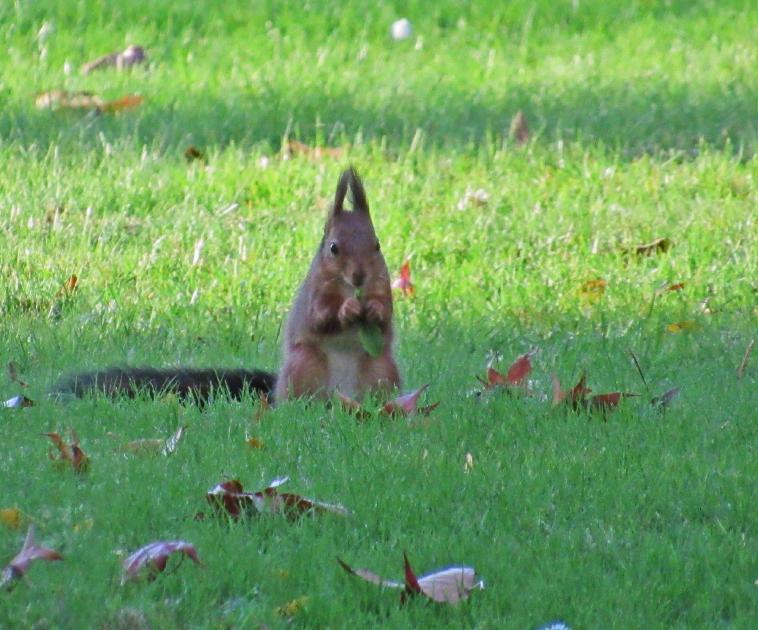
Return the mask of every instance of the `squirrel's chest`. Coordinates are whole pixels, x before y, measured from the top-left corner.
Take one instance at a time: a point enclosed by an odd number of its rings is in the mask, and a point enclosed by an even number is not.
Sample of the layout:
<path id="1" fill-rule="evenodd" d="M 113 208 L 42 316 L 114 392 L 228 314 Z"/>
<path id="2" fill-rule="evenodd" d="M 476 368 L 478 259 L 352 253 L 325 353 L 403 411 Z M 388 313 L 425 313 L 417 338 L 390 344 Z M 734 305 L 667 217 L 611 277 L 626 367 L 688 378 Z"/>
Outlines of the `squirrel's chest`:
<path id="1" fill-rule="evenodd" d="M 357 329 L 349 329 L 338 334 L 331 336 L 321 344 L 321 349 L 327 360 L 328 389 L 333 390 L 337 389 L 342 393 L 352 398 L 359 398 L 362 393 L 360 383 L 360 371 L 365 353 L 357 333 Z"/>

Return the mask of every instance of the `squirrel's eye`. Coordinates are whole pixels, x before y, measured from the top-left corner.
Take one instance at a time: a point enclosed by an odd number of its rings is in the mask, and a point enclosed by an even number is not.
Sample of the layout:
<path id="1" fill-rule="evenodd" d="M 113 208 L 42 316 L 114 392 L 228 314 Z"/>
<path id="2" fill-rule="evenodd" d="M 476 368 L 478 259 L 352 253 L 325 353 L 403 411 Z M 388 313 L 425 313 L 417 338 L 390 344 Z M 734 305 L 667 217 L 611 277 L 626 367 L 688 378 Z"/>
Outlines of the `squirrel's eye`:
<path id="1" fill-rule="evenodd" d="M 381 247 L 380 248 L 380 244 L 377 240 L 376 245 L 376 250 L 377 252 L 380 251 Z"/>
<path id="2" fill-rule="evenodd" d="M 336 256 L 339 252 L 339 249 L 337 244 L 335 243 L 337 242 L 331 242 L 330 247 L 330 253 Z"/>

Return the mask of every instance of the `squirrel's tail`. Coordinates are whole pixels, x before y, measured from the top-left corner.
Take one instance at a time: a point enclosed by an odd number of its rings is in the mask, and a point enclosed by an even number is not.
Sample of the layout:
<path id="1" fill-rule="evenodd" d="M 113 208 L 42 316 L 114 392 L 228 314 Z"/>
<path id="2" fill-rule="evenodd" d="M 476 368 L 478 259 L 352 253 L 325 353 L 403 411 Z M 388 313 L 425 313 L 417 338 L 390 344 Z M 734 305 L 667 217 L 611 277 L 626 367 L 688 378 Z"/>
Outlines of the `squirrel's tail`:
<path id="1" fill-rule="evenodd" d="M 239 400 L 245 392 L 266 395 L 271 399 L 275 386 L 276 374 L 259 370 L 227 369 L 166 369 L 144 368 L 111 368 L 101 371 L 74 374 L 63 379 L 53 388 L 52 395 L 82 397 L 89 393 L 101 392 L 112 397 L 124 396 L 134 397 L 141 393 L 152 395 L 163 393 L 174 393 L 187 402 L 205 403 L 212 394 L 226 395 Z"/>

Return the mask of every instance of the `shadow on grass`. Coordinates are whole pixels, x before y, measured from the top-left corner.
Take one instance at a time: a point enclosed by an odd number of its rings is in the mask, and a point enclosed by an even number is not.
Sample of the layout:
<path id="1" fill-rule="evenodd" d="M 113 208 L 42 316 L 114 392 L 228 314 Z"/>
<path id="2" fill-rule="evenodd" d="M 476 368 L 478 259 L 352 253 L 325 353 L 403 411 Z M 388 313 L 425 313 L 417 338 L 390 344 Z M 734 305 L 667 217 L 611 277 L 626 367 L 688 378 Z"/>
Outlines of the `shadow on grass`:
<path id="1" fill-rule="evenodd" d="M 222 98 L 209 98 L 207 94 L 188 94 L 182 101 L 165 103 L 150 99 L 141 109 L 114 117 L 36 111 L 30 101 L 28 108 L 7 107 L 0 115 L 0 137 L 23 146 L 49 147 L 78 145 L 94 151 L 106 141 L 117 146 L 146 146 L 167 152 L 182 150 L 190 143 L 206 148 L 261 146 L 264 151 L 278 151 L 284 133 L 310 144 L 353 144 L 358 133 L 365 142 L 386 139 L 391 150 L 410 144 L 418 128 L 422 130 L 424 147 L 435 149 L 473 149 L 502 142 L 514 112 L 524 110 L 536 145 L 563 141 L 604 147 L 627 159 L 658 152 L 677 152 L 694 156 L 703 142 L 712 147 L 731 146 L 744 157 L 753 157 L 758 137 L 757 94 L 744 86 L 698 89 L 656 81 L 646 85 L 613 84 L 605 86 L 557 88 L 548 85 L 510 90 L 506 97 L 472 95 L 428 85 L 427 92 L 395 97 L 367 105 L 365 99 L 346 92 L 330 94 L 294 89 L 287 93 L 271 90 L 256 94 L 228 93 Z"/>

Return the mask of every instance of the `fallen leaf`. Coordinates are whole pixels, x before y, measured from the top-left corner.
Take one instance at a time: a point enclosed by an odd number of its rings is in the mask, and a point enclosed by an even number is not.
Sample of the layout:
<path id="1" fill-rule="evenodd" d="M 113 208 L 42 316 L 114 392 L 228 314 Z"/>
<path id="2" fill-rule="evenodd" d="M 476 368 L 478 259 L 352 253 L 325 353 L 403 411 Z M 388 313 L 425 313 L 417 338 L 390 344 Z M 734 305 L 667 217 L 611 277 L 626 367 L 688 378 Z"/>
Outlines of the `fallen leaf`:
<path id="1" fill-rule="evenodd" d="M 278 492 L 277 488 L 289 480 L 288 476 L 273 480 L 263 491 L 252 493 L 243 491 L 242 485 L 237 479 L 218 484 L 206 494 L 207 501 L 215 508 L 224 512 L 236 520 L 244 515 L 253 516 L 264 514 L 283 514 L 293 519 L 309 513 L 314 514 L 332 513 L 344 516 L 350 515 L 350 511 L 340 505 L 327 503 L 303 497 L 295 494 Z"/>
<path id="2" fill-rule="evenodd" d="M 154 580 L 166 567 L 169 556 L 174 553 L 181 553 L 188 557 L 196 564 L 202 565 L 195 548 L 192 544 L 184 541 L 160 541 L 151 543 L 142 547 L 126 558 L 123 562 L 122 585 L 131 580 L 136 580 L 140 578 L 140 572 L 146 568 L 148 580 Z"/>
<path id="3" fill-rule="evenodd" d="M 671 402 L 679 393 L 680 389 L 679 387 L 675 387 L 662 394 L 651 399 L 651 405 L 660 409 L 666 409 Z"/>
<path id="4" fill-rule="evenodd" d="M 263 442 L 258 438 L 256 437 L 246 438 L 246 444 L 252 449 L 256 449 L 258 450 L 263 449 Z"/>
<path id="5" fill-rule="evenodd" d="M 538 351 L 535 349 L 518 357 L 510 366 L 508 372 L 504 375 L 490 366 L 487 371 L 486 379 L 476 377 L 484 386 L 486 391 L 498 387 L 510 388 L 515 387 L 520 387 L 526 390 L 528 385 L 528 377 L 532 370 L 531 357 Z"/>
<path id="6" fill-rule="evenodd" d="M 687 320 L 685 321 L 677 322 L 667 325 L 666 330 L 671 333 L 676 333 L 687 330 L 697 330 L 699 327 L 698 323 L 692 320 Z"/>
<path id="7" fill-rule="evenodd" d="M 409 297 L 415 295 L 415 288 L 411 281 L 411 277 L 410 260 L 406 260 L 401 267 L 398 278 L 392 282 L 392 288 L 396 289 L 400 289 L 403 294 Z"/>
<path id="8" fill-rule="evenodd" d="M 55 295 L 56 298 L 63 298 L 71 296 L 76 290 L 78 286 L 78 278 L 76 274 L 72 274 L 64 283 Z"/>
<path id="9" fill-rule="evenodd" d="M 416 577 L 411 567 L 406 554 L 404 554 L 404 567 L 406 590 L 411 592 L 420 593 L 433 600 L 442 603 L 456 604 L 460 601 L 468 598 L 471 591 L 484 588 L 484 584 L 481 580 L 477 582 L 474 568 L 465 566 L 452 566 L 443 568 L 424 575 L 420 577 Z"/>
<path id="10" fill-rule="evenodd" d="M 62 560 L 63 558 L 57 551 L 39 546 L 34 539 L 34 526 L 32 523 L 29 527 L 24 544 L 21 550 L 10 562 L 3 570 L 0 579 L 0 588 L 12 587 L 15 582 L 26 574 L 32 562 L 39 559 L 49 561 Z"/>
<path id="11" fill-rule="evenodd" d="M 592 390 L 586 386 L 586 373 L 583 373 L 576 385 L 570 390 L 565 392 L 561 390 L 560 382 L 555 374 L 551 375 L 552 380 L 553 398 L 553 407 L 563 403 L 569 406 L 572 410 L 577 411 L 584 409 L 587 410 L 608 411 L 613 409 L 618 405 L 622 398 L 639 396 L 635 393 L 621 392 L 615 392 L 600 394 L 588 397 Z"/>
<path id="12" fill-rule="evenodd" d="M 86 472 L 89 467 L 90 460 L 79 446 L 79 439 L 75 432 L 71 429 L 71 444 L 67 445 L 58 433 L 44 433 L 42 434 L 50 439 L 58 450 L 58 457 L 56 458 L 53 452 L 49 452 L 50 459 L 63 462 L 69 462 L 76 473 Z"/>
<path id="13" fill-rule="evenodd" d="M 746 349 L 741 362 L 737 369 L 736 374 L 738 379 L 741 379 L 743 377 L 748 364 L 749 358 L 754 344 L 754 340 L 751 340 L 748 345 Z"/>
<path id="14" fill-rule="evenodd" d="M 44 109 L 59 110 L 63 109 L 70 110 L 78 110 L 99 111 L 105 102 L 99 97 L 89 92 L 70 92 L 62 90 L 51 90 L 37 95 L 35 99 L 35 104 L 38 109 Z"/>
<path id="15" fill-rule="evenodd" d="M 604 293 L 607 286 L 607 280 L 600 278 L 585 281 L 581 286 L 580 291 L 583 296 L 590 299 L 596 300 L 603 296 Z"/>
<path id="16" fill-rule="evenodd" d="M 307 596 L 302 596 L 280 606 L 276 610 L 277 614 L 283 617 L 292 617 L 299 613 L 307 604 L 310 598 Z"/>
<path id="17" fill-rule="evenodd" d="M 426 384 L 421 387 L 409 393 L 400 396 L 384 404 L 382 408 L 382 413 L 389 415 L 408 415 L 417 411 L 417 404 L 420 396 L 430 385 Z"/>
<path id="18" fill-rule="evenodd" d="M 680 291 L 684 288 L 686 283 L 682 282 L 672 284 L 665 287 L 659 291 L 660 293 L 671 292 L 676 292 Z"/>
<path id="19" fill-rule="evenodd" d="M 523 111 L 519 110 L 513 117 L 510 124 L 509 133 L 509 137 L 514 140 L 517 146 L 522 146 L 529 141 L 530 134 L 526 118 Z"/>
<path id="20" fill-rule="evenodd" d="M 145 62 L 148 59 L 143 47 L 136 45 L 130 45 L 124 51 L 111 53 L 98 58 L 82 66 L 82 74 L 88 74 L 96 70 L 103 69 L 109 67 L 114 67 L 119 70 L 126 69 Z"/>
<path id="21" fill-rule="evenodd" d="M 7 373 L 10 381 L 15 383 L 24 388 L 28 387 L 28 383 L 25 382 L 19 378 L 18 373 L 18 367 L 14 361 L 9 361 L 7 365 Z"/>
<path id="22" fill-rule="evenodd" d="M 201 150 L 194 146 L 190 145 L 185 149 L 184 154 L 185 159 L 189 162 L 200 160 L 205 161 L 205 155 Z"/>
<path id="23" fill-rule="evenodd" d="M 403 589 L 406 586 L 400 582 L 390 580 L 386 580 L 369 570 L 365 569 L 354 569 L 338 557 L 337 561 L 342 568 L 347 572 L 373 584 L 384 587 L 389 588 Z"/>
<path id="24" fill-rule="evenodd" d="M 2 403 L 2 407 L 15 409 L 20 408 L 24 408 L 34 406 L 35 402 L 23 395 L 19 395 L 7 400 Z"/>
<path id="25" fill-rule="evenodd" d="M 313 160 L 319 160 L 325 157 L 340 159 L 343 157 L 345 151 L 341 148 L 327 147 L 312 147 L 296 140 L 289 140 L 283 144 L 281 152 L 282 156 L 285 160 L 300 156 Z"/>
<path id="26" fill-rule="evenodd" d="M 665 237 L 663 238 L 659 238 L 646 244 L 636 247 L 633 251 L 639 256 L 649 256 L 656 253 L 666 253 L 670 248 L 672 244 L 671 240 Z"/>
<path id="27" fill-rule="evenodd" d="M 475 570 L 471 567 L 463 566 L 449 566 L 418 577 L 414 573 L 406 554 L 404 554 L 404 583 L 382 578 L 370 570 L 364 569 L 354 569 L 337 557 L 337 562 L 348 573 L 380 587 L 404 590 L 400 597 L 402 602 L 409 596 L 422 595 L 440 603 L 455 604 L 462 600 L 466 599 L 473 590 L 485 588 L 483 582 L 476 580 Z"/>
<path id="28" fill-rule="evenodd" d="M 127 95 L 110 101 L 106 101 L 100 97 L 89 92 L 69 92 L 61 90 L 54 90 L 38 94 L 35 101 L 37 109 L 84 111 L 91 111 L 99 113 L 113 113 L 136 107 L 143 102 L 143 97 L 136 95 Z"/>
<path id="29" fill-rule="evenodd" d="M 102 112 L 114 113 L 137 107 L 142 104 L 144 100 L 142 96 L 133 94 L 131 94 L 110 101 L 104 102 L 100 109 Z"/>
<path id="30" fill-rule="evenodd" d="M 12 529 L 18 529 L 21 527 L 23 519 L 23 513 L 16 506 L 11 508 L 6 508 L 0 509 L 0 523 Z"/>

